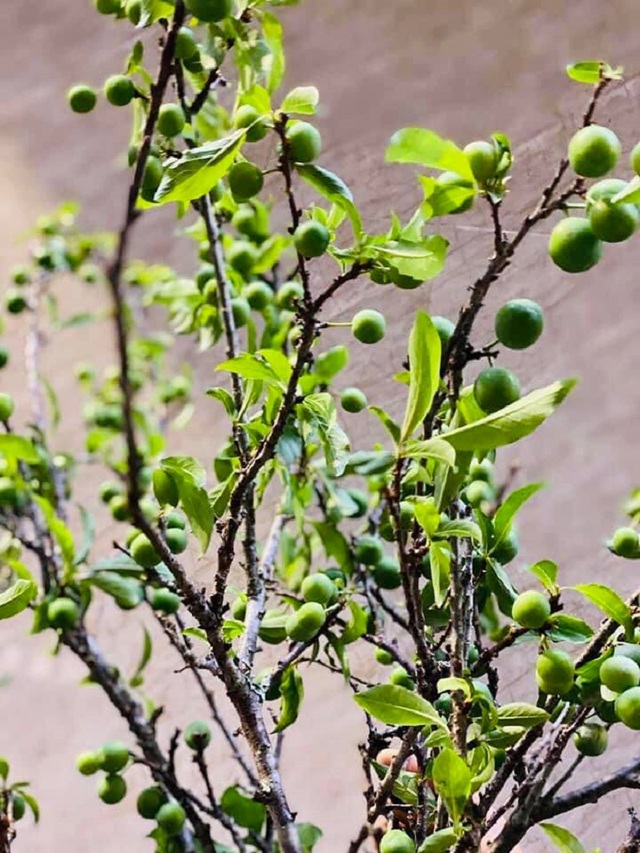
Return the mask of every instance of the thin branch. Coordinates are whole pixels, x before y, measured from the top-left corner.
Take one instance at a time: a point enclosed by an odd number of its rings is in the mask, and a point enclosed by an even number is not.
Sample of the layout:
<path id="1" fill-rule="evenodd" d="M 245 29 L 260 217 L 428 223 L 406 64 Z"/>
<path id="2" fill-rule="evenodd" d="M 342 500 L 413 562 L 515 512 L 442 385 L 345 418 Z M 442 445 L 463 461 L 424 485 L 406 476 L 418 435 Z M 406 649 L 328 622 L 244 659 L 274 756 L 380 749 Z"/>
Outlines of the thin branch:
<path id="1" fill-rule="evenodd" d="M 627 788 L 640 789 L 640 758 L 636 758 L 623 767 L 593 782 L 565 795 L 541 802 L 534 814 L 536 821 L 546 820 L 575 809 L 589 803 L 595 803 L 605 795 L 621 788 Z"/>

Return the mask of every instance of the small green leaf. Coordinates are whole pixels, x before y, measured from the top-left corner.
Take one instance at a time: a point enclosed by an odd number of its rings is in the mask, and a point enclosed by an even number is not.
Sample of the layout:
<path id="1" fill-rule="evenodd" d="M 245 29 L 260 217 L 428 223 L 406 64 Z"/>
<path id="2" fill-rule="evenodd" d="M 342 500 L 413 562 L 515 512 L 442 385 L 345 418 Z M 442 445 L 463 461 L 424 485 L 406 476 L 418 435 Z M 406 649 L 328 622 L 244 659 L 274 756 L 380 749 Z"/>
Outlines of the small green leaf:
<path id="1" fill-rule="evenodd" d="M 84 505 L 79 505 L 78 508 L 81 516 L 83 536 L 80 548 L 75 557 L 74 564 L 79 566 L 86 561 L 88 557 L 95 538 L 95 525 L 93 516 Z"/>
<path id="2" fill-rule="evenodd" d="M 311 115 L 315 113 L 319 102 L 319 94 L 318 89 L 314 86 L 296 87 L 288 93 L 281 105 L 280 110 L 286 114 L 294 114 Z"/>
<path id="3" fill-rule="evenodd" d="M 170 19 L 172 17 L 174 10 L 173 4 L 165 0 L 142 0 L 141 7 L 141 14 L 137 27 L 145 27 L 153 23 L 162 18 Z"/>
<path id="4" fill-rule="evenodd" d="M 431 580 L 433 586 L 434 600 L 436 607 L 441 607 L 444 602 L 448 590 L 451 567 L 451 551 L 447 545 L 436 542 L 432 542 L 429 551 L 429 557 Z"/>
<path id="5" fill-rule="evenodd" d="M 4 780 L 6 780 L 8 776 L 10 768 L 10 765 L 6 758 L 0 756 L 0 777 Z"/>
<path id="6" fill-rule="evenodd" d="M 296 721 L 304 695 L 304 688 L 302 679 L 295 666 L 289 666 L 283 674 L 280 682 L 281 702 L 279 720 L 273 732 L 281 732 Z"/>
<path id="7" fill-rule="evenodd" d="M 340 639 L 345 646 L 357 640 L 367 632 L 369 613 L 354 600 L 352 599 L 348 601 L 348 606 L 351 613 L 351 617 L 344 630 Z"/>
<path id="8" fill-rule="evenodd" d="M 281 381 L 271 367 L 256 355 L 248 353 L 244 353 L 236 357 L 221 363 L 216 368 L 216 370 L 231 372 L 241 376 L 246 379 L 252 379 L 262 381 L 268 384 L 281 384 Z"/>
<path id="9" fill-rule="evenodd" d="M 555 594 L 558 589 L 557 580 L 558 572 L 558 568 L 557 564 L 549 560 L 542 560 L 529 567 L 529 571 L 537 577 L 542 584 L 550 593 Z"/>
<path id="10" fill-rule="evenodd" d="M 341 178 L 329 171 L 313 164 L 307 165 L 298 165 L 296 169 L 301 178 L 316 189 L 323 197 L 343 210 L 349 218 L 356 238 L 363 233 L 362 222 L 360 214 L 354 202 L 351 191 Z"/>
<path id="11" fill-rule="evenodd" d="M 426 459 L 431 458 L 443 463 L 451 468 L 455 465 L 456 455 L 455 450 L 451 444 L 440 437 L 436 437 L 426 440 L 406 441 L 402 447 L 401 456 L 413 459 Z"/>
<path id="12" fill-rule="evenodd" d="M 452 847 L 457 842 L 458 835 L 455 829 L 451 828 L 447 828 L 439 830 L 428 836 L 418 849 L 418 853 L 444 853 Z"/>
<path id="13" fill-rule="evenodd" d="M 558 825 L 549 822 L 539 824 L 540 828 L 544 831 L 560 853 L 586 853 L 585 849 L 578 839 L 568 830 Z"/>
<path id="14" fill-rule="evenodd" d="M 640 203 L 640 176 L 634 176 L 624 189 L 617 193 L 611 200 L 612 204 L 616 204 L 619 202 L 633 203 L 634 204 Z"/>
<path id="15" fill-rule="evenodd" d="M 140 604 L 143 599 L 143 587 L 140 582 L 111 571 L 101 571 L 89 577 L 88 582 L 92 585 L 100 589 L 115 600 L 118 605 L 124 609 L 131 609 Z"/>
<path id="16" fill-rule="evenodd" d="M 283 50 L 283 26 L 275 15 L 265 11 L 262 15 L 262 31 L 264 40 L 270 52 L 262 60 L 262 65 L 266 78 L 266 83 L 269 93 L 273 93 L 280 85 L 285 71 L 285 56 Z"/>
<path id="17" fill-rule="evenodd" d="M 528 485 L 518 489 L 510 494 L 508 498 L 501 504 L 496 513 L 494 519 L 495 541 L 493 549 L 497 548 L 504 540 L 510 532 L 514 518 L 522 506 L 538 491 L 543 487 L 542 483 Z"/>
<path id="18" fill-rule="evenodd" d="M 633 640 L 634 630 L 631 609 L 616 592 L 605 585 L 592 583 L 593 584 L 580 584 L 571 588 L 580 593 L 605 614 L 624 628 L 627 640 Z"/>
<path id="19" fill-rule="evenodd" d="M 182 631 L 183 635 L 191 639 L 196 639 L 208 643 L 208 639 L 205 631 L 201 628 L 189 627 L 191 628 L 186 628 Z"/>
<path id="20" fill-rule="evenodd" d="M 29 793 L 22 788 L 20 791 L 21 795 L 30 809 L 32 813 L 35 822 L 38 823 L 40 818 L 40 810 L 38 801 Z"/>
<path id="21" fill-rule="evenodd" d="M 260 834 L 266 815 L 266 810 L 263 804 L 242 793 L 238 786 L 231 786 L 225 790 L 220 801 L 220 805 L 223 811 L 228 815 L 240 826 Z"/>
<path id="22" fill-rule="evenodd" d="M 462 758 L 453 750 L 445 747 L 434 760 L 432 770 L 432 776 L 435 789 L 442 799 L 453 822 L 456 826 L 459 822 L 471 792 L 472 773 Z"/>
<path id="23" fill-rule="evenodd" d="M 406 128 L 395 132 L 385 153 L 386 162 L 405 163 L 413 163 L 440 170 L 451 170 L 470 181 L 474 182 L 474 178 L 467 158 L 463 151 L 451 141 L 443 139 L 434 132 L 430 130 L 419 128 Z"/>
<path id="24" fill-rule="evenodd" d="M 442 539 L 455 538 L 470 538 L 479 543 L 482 538 L 480 527 L 474 522 L 462 519 L 456 519 L 442 522 L 435 533 L 433 534 L 434 538 Z"/>
<path id="25" fill-rule="evenodd" d="M 212 535 L 215 518 L 215 513 L 206 490 L 200 486 L 196 486 L 186 480 L 181 480 L 177 482 L 180 499 L 180 504 L 189 522 L 191 529 L 199 541 L 203 554 L 207 549 Z"/>
<path id="26" fill-rule="evenodd" d="M 401 443 L 407 440 L 423 421 L 430 407 L 439 384 L 439 376 L 441 357 L 441 342 L 437 331 L 429 315 L 423 311 L 418 311 L 409 338 L 410 383 L 408 400 L 401 432 Z"/>
<path id="27" fill-rule="evenodd" d="M 167 167 L 154 199 L 157 205 L 173 202 L 188 203 L 207 194 L 230 169 L 244 140 L 246 130 L 238 130 L 229 136 L 186 151 L 181 158 L 171 161 Z"/>
<path id="28" fill-rule="evenodd" d="M 160 464 L 162 468 L 177 481 L 181 480 L 185 480 L 195 485 L 204 485 L 206 477 L 206 473 L 203 467 L 197 460 L 190 456 L 172 456 L 162 458 Z"/>
<path id="29" fill-rule="evenodd" d="M 585 61 L 566 65 L 566 72 L 569 78 L 577 82 L 589 84 L 597 84 L 601 78 L 601 70 L 604 64 L 600 61 Z"/>
<path id="30" fill-rule="evenodd" d="M 396 685 L 387 684 L 374 687 L 368 690 L 355 695 L 355 700 L 360 707 L 377 720 L 390 725 L 423 726 L 436 726 L 443 727 L 444 723 L 431 703 L 412 691 Z"/>
<path id="31" fill-rule="evenodd" d="M 405 275 L 420 281 L 427 281 L 439 275 L 444 266 L 448 247 L 448 241 L 439 235 L 430 235 L 418 241 L 377 239 L 363 250 L 362 255 L 365 259 L 381 260 L 388 266 L 392 267 L 401 275 Z"/>
<path id="32" fill-rule="evenodd" d="M 518 727 L 526 729 L 533 728 L 544 723 L 549 719 L 549 715 L 544 709 L 525 703 L 509 703 L 500 707 L 497 712 L 498 721 L 500 725 L 510 727 Z"/>
<path id="33" fill-rule="evenodd" d="M 38 464 L 40 461 L 40 457 L 35 446 L 30 440 L 23 437 L 12 434 L 0 434 L 0 454 L 7 457 L 23 461 L 32 464 Z"/>
<path id="34" fill-rule="evenodd" d="M 471 698 L 471 687 L 468 681 L 462 678 L 453 676 L 449 676 L 438 680 L 437 685 L 438 693 L 449 692 L 460 692 L 464 694 L 466 698 Z"/>
<path id="35" fill-rule="evenodd" d="M 563 614 L 555 614 L 550 617 L 545 626 L 545 634 L 554 642 L 568 642 L 577 644 L 581 644 L 590 640 L 594 633 L 592 628 L 583 620 L 577 617 Z"/>
<path id="36" fill-rule="evenodd" d="M 376 415 L 394 442 L 395 445 L 399 445 L 401 433 L 399 426 L 384 409 L 378 406 L 372 405 L 368 407 L 369 411 Z"/>
<path id="37" fill-rule="evenodd" d="M 513 443 L 527 436 L 537 429 L 562 402 L 575 385 L 576 380 L 563 380 L 533 392 L 501 410 L 468 425 L 442 433 L 441 437 L 450 443 L 458 451 L 468 451 L 489 450 Z"/>
<path id="38" fill-rule="evenodd" d="M 140 659 L 133 675 L 130 681 L 131 686 L 140 686 L 142 683 L 142 676 L 151 658 L 152 652 L 152 640 L 149 631 L 145 628 L 143 628 L 143 647 Z"/>
<path id="39" fill-rule="evenodd" d="M 302 853 L 312 853 L 314 847 L 323 835 L 322 830 L 310 823 L 294 824 L 294 825 L 298 833 L 299 840 L 302 847 Z M 298 2 L 298 0 L 293 0 L 293 2 Z"/>
<path id="40" fill-rule="evenodd" d="M 32 581 L 23 579 L 19 579 L 10 587 L 0 594 L 0 620 L 10 618 L 18 614 L 27 608 L 30 603 L 35 599 L 38 591 L 37 585 Z"/>

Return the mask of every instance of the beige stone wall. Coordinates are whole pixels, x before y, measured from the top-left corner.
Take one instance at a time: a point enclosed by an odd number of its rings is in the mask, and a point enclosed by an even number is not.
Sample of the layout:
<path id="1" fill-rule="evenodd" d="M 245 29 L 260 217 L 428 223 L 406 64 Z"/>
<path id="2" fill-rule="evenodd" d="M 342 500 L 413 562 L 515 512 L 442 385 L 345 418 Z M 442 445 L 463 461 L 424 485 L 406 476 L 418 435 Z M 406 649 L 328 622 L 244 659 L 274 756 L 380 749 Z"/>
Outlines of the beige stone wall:
<path id="1" fill-rule="evenodd" d="M 507 228 L 528 208 L 556 162 L 581 111 L 585 93 L 563 76 L 566 61 L 600 57 L 628 66 L 628 82 L 604 99 L 601 116 L 622 134 L 627 151 L 640 135 L 637 70 L 638 12 L 635 0 L 495 0 L 481 4 L 471 0 L 308 0 L 303 8 L 287 10 L 290 83 L 318 83 L 322 97 L 320 122 L 326 143 L 323 159 L 349 182 L 363 207 L 368 228 L 382 228 L 390 204 L 405 215 L 417 200 L 410 170 L 383 166 L 383 148 L 392 130 L 412 123 L 431 127 L 462 142 L 499 129 L 511 134 L 519 163 L 504 214 Z M 510 354 L 504 362 L 520 373 L 526 391 L 560 376 L 579 376 L 581 385 L 543 431 L 508 458 L 522 467 L 521 480 L 546 480 L 548 489 L 526 509 L 522 559 L 557 559 L 567 584 L 580 578 L 609 579 L 627 591 L 638 584 L 632 569 L 607 555 L 600 544 L 619 519 L 618 505 L 640 479 L 637 419 L 640 408 L 640 384 L 637 380 L 640 243 L 612 249 L 594 271 L 576 279 L 560 274 L 545 258 L 546 225 L 533 235 L 489 300 L 488 318 L 504 299 L 525 294 L 541 301 L 548 315 L 544 343 L 530 353 Z M 80 198 L 88 226 L 117 227 L 127 179 L 117 159 L 127 140 L 126 116 L 105 107 L 83 120 L 65 109 L 64 88 L 82 78 L 96 84 L 120 67 L 131 35 L 92 13 L 88 0 L 1 0 L 0 5 L 0 160 L 3 176 L 0 197 L 0 271 L 22 256 L 21 238 L 36 214 L 66 197 Z M 150 851 L 130 798 L 114 809 L 100 805 L 89 782 L 72 771 L 74 754 L 126 732 L 95 688 L 76 688 L 83 671 L 65 654 L 55 661 L 47 656 L 52 637 L 28 638 L 25 620 L 0 626 L 0 674 L 13 682 L 0 690 L 0 753 L 8 753 L 20 778 L 32 778 L 44 812 L 40 829 L 21 826 L 17 851 L 28 853 Z M 327 832 L 319 853 L 341 851 L 362 816 L 357 752 L 358 718 L 339 679 L 310 679 L 302 723 L 287 741 L 284 770 L 299 817 L 319 822 Z M 446 228 L 453 247 L 447 272 L 430 287 L 408 294 L 359 283 L 342 295 L 345 317 L 361 306 L 375 306 L 386 312 L 392 332 L 374 353 L 355 348 L 351 371 L 375 404 L 401 395 L 400 387 L 381 388 L 380 371 L 402 358 L 402 341 L 417 305 L 452 315 L 492 247 L 487 216 L 480 208 L 463 226 Z M 70 369 L 75 361 L 96 353 L 96 337 L 85 330 L 69 334 L 47 351 L 47 369 L 68 407 L 58 438 L 62 448 L 77 444 L 80 415 Z M 625 831 L 624 808 L 639 797 L 632 793 L 610 798 L 605 805 L 568 822 L 588 845 L 613 850 Z M 195 713 L 186 675 L 170 676 L 168 655 L 165 671 L 153 670 L 148 691 L 177 709 L 170 721 L 185 724 Z M 125 670 L 138 655 L 140 635 L 125 628 L 125 619 L 104 606 L 94 619 Z M 168 257 L 154 220 L 139 230 L 135 251 L 190 267 L 178 244 Z M 584 779 L 600 776 L 638 750 L 636 738 L 616 739 L 616 748 L 584 768 Z M 199 444 L 188 451 L 210 456 L 216 445 L 216 424 L 207 411 L 198 425 Z M 92 299 L 68 284 L 62 300 L 70 311 Z M 509 678 L 514 685 L 529 679 L 513 656 Z M 21 376 L 13 371 L 1 381 L 20 396 Z M 205 358 L 196 364 L 203 388 L 211 376 Z M 351 422 L 362 437 L 372 428 L 361 415 Z M 231 772 L 220 749 L 220 787 Z M 545 850 L 538 834 L 532 833 L 525 849 Z M 212 566 L 205 560 L 193 568 L 206 580 Z M 105 520 L 99 536 L 107 544 L 114 531 Z M 478 330 L 478 341 L 488 339 L 488 320 Z"/>

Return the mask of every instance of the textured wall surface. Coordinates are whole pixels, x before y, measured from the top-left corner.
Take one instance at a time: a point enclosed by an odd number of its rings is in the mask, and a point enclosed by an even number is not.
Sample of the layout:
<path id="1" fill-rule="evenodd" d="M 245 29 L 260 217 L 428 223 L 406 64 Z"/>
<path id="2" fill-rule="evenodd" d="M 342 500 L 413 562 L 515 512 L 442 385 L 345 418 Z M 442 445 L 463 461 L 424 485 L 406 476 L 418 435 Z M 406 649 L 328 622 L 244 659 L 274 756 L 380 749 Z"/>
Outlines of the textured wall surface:
<path id="1" fill-rule="evenodd" d="M 287 10 L 290 84 L 317 83 L 322 94 L 321 126 L 326 144 L 323 160 L 348 180 L 364 210 L 368 228 L 383 228 L 389 206 L 405 215 L 417 201 L 411 170 L 384 166 L 383 149 L 391 131 L 406 125 L 426 125 L 462 143 L 500 129 L 512 135 L 518 163 L 505 213 L 506 228 L 518 222 L 548 178 L 583 108 L 584 91 L 564 78 L 565 62 L 600 57 L 628 66 L 628 82 L 603 98 L 600 119 L 615 126 L 628 151 L 640 134 L 637 70 L 638 13 L 635 0 L 495 0 L 491 2 L 428 0 L 321 0 L 308 0 L 302 8 Z M 609 251 L 597 269 L 576 279 L 560 274 L 544 256 L 547 224 L 534 233 L 493 293 L 476 341 L 489 341 L 492 312 L 507 298 L 524 295 L 539 299 L 548 314 L 544 344 L 529 353 L 508 355 L 504 362 L 519 372 L 525 391 L 562 376 L 579 376 L 580 386 L 545 429 L 508 458 L 521 467 L 520 480 L 546 480 L 546 494 L 527 507 L 521 560 L 556 559 L 567 584 L 578 578 L 609 579 L 628 592 L 636 583 L 630 571 L 605 553 L 600 543 L 620 518 L 618 507 L 628 490 L 640 481 L 637 417 L 640 407 L 638 314 L 640 242 Z M 117 157 L 127 140 L 126 116 L 104 106 L 84 120 L 65 109 L 64 88 L 81 78 L 97 84 L 121 66 L 131 34 L 92 13 L 88 0 L 1 0 L 0 5 L 0 159 L 3 177 L 0 205 L 0 273 L 22 256 L 24 234 L 37 213 L 65 198 L 80 198 L 88 226 L 117 227 L 123 205 L 127 177 Z M 40 829 L 22 826 L 17 850 L 31 853 L 149 851 L 131 799 L 109 809 L 97 802 L 92 783 L 71 770 L 75 753 L 126 733 L 96 689 L 75 687 L 83 672 L 67 655 L 54 662 L 46 655 L 52 637 L 24 639 L 29 625 L 25 621 L 0 627 L 0 673 L 13 681 L 0 691 L 0 753 L 8 753 L 20 778 L 33 778 L 44 812 Z M 339 680 L 317 679 L 308 684 L 302 723 L 286 745 L 285 772 L 300 819 L 318 821 L 326 831 L 320 853 L 343 850 L 363 814 L 357 753 L 358 719 Z M 399 403 L 400 387 L 381 387 L 380 372 L 403 358 L 402 343 L 417 305 L 452 316 L 492 248 L 488 217 L 480 207 L 471 219 L 445 231 L 453 246 L 446 273 L 431 286 L 409 294 L 359 283 L 341 296 L 345 318 L 363 305 L 385 311 L 392 332 L 374 352 L 355 347 L 350 370 L 373 403 Z M 69 406 L 57 437 L 61 448 L 77 446 L 80 417 L 71 371 L 74 362 L 89 357 L 108 359 L 109 328 L 96 348 L 96 333 L 70 332 L 47 351 L 46 371 Z M 588 845 L 614 850 L 625 831 L 624 807 L 639 797 L 622 794 L 568 822 Z M 94 617 L 125 672 L 139 652 L 139 636 L 123 632 L 124 619 L 106 607 Z M 192 702 L 185 675 L 170 677 L 156 669 L 151 674 L 149 694 L 178 708 L 177 723 L 189 722 L 182 710 Z M 137 232 L 135 252 L 190 267 L 179 243 L 168 257 L 155 219 Z M 582 778 L 598 777 L 628 758 L 630 738 L 584 768 Z M 197 424 L 202 446 L 187 448 L 196 455 L 214 452 L 217 440 L 213 406 Z M 91 297 L 69 284 L 63 300 L 68 311 L 88 306 Z M 511 683 L 532 679 L 513 656 L 509 677 Z M 20 397 L 23 376 L 13 370 L 3 381 Z M 356 417 L 353 429 L 365 438 L 373 427 L 365 416 Z M 202 357 L 196 364 L 202 387 L 208 385 L 210 368 Z M 526 850 L 546 850 L 536 832 L 525 843 Z M 211 575 L 211 563 L 204 560 L 193 567 L 204 580 Z M 220 749 L 220 786 L 232 772 Z M 104 520 L 100 541 L 108 544 L 114 529 Z M 94 485 L 99 472 L 89 472 L 84 488 Z"/>

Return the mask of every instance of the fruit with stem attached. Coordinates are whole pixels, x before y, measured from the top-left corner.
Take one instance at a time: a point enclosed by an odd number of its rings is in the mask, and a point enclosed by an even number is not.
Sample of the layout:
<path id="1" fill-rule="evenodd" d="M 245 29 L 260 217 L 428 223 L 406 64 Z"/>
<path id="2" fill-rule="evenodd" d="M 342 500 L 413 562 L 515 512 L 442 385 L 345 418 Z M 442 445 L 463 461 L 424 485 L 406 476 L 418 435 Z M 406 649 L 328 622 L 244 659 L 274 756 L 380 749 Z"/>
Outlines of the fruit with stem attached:
<path id="1" fill-rule="evenodd" d="M 587 219 L 576 217 L 566 217 L 555 225 L 551 233 L 548 246 L 550 256 L 554 263 L 564 271 L 570 273 L 579 273 L 587 271 L 597 264 L 602 254 L 602 242 L 595 236 Z"/>
<path id="2" fill-rule="evenodd" d="M 161 561 L 153 545 L 146 535 L 140 533 L 133 541 L 131 545 L 130 552 L 132 557 L 137 564 L 145 568 L 152 568 Z"/>
<path id="3" fill-rule="evenodd" d="M 532 590 L 521 593 L 515 600 L 512 609 L 512 617 L 521 627 L 533 630 L 540 629 L 546 622 L 551 614 L 551 609 L 548 598 L 541 593 Z"/>
<path id="4" fill-rule="evenodd" d="M 605 199 L 596 200 L 590 207 L 589 221 L 592 232 L 600 240 L 613 243 L 622 242 L 630 238 L 635 231 L 640 220 L 640 212 L 635 204 L 620 202 L 615 204 Z"/>
<path id="5" fill-rule="evenodd" d="M 635 730 L 640 730 L 640 687 L 635 686 L 629 689 L 620 694 L 615 701 L 615 714 L 620 721 L 629 728 Z"/>
<path id="6" fill-rule="evenodd" d="M 312 125 L 303 121 L 296 121 L 287 127 L 286 133 L 286 137 L 288 144 L 289 155 L 294 162 L 303 163 L 309 163 L 317 159 L 321 149 L 322 143 L 321 137 L 319 131 Z"/>
<path id="7" fill-rule="evenodd" d="M 540 690 L 547 694 L 565 696 L 573 687 L 575 673 L 573 661 L 565 651 L 551 649 L 539 655 L 536 662 L 536 681 Z"/>
<path id="8" fill-rule="evenodd" d="M 10 418 L 14 412 L 15 404 L 12 396 L 4 392 L 0 392 L 0 421 L 1 421 L 6 423 Z"/>
<path id="9" fill-rule="evenodd" d="M 383 315 L 378 311 L 371 309 L 363 309 L 355 314 L 351 323 L 352 333 L 356 339 L 362 343 L 369 344 L 373 344 L 379 342 L 384 337 L 386 330 L 386 321 Z"/>
<path id="10" fill-rule="evenodd" d="M 125 780 L 122 776 L 115 774 L 109 774 L 99 781 L 97 788 L 99 798 L 106 804 L 116 804 L 122 801 L 126 795 L 127 787 Z"/>
<path id="11" fill-rule="evenodd" d="M 318 572 L 310 575 L 305 578 L 301 585 L 301 593 L 306 602 L 315 602 L 326 607 L 335 597 L 337 592 L 334 582 L 324 573 Z"/>
<path id="12" fill-rule="evenodd" d="M 231 14 L 233 10 L 233 0 L 185 0 L 185 6 L 190 13 L 204 22 L 209 23 L 215 23 L 223 19 Z"/>
<path id="13" fill-rule="evenodd" d="M 606 750 L 608 743 L 608 736 L 607 729 L 602 725 L 595 723 L 586 723 L 577 730 L 573 737 L 574 744 L 578 752 L 582 755 L 589 757 L 595 757 L 603 754 Z"/>
<path id="14" fill-rule="evenodd" d="M 155 819 L 159 827 L 161 827 L 168 836 L 173 837 L 179 834 L 183 829 L 186 819 L 186 815 L 183 808 L 176 802 L 172 801 L 161 806 L 156 815 Z"/>
<path id="15" fill-rule="evenodd" d="M 119 741 L 107 741 L 101 748 L 100 754 L 101 756 L 101 768 L 108 773 L 116 773 L 123 769 L 128 764 L 129 758 L 129 751 L 125 744 Z"/>
<path id="16" fill-rule="evenodd" d="M 144 818 L 150 820 L 154 820 L 159 810 L 167 801 L 167 797 L 164 791 L 158 786 L 151 786 L 141 791 L 137 798 L 136 807 L 139 815 Z"/>
<path id="17" fill-rule="evenodd" d="M 617 529 L 614 533 L 611 542 L 611 548 L 616 555 L 626 558 L 631 558 L 637 556 L 640 552 L 640 537 L 638 533 L 634 528 L 627 527 L 623 527 Z"/>
<path id="18" fill-rule="evenodd" d="M 158 131 L 163 135 L 170 138 L 177 136 L 181 133 L 185 125 L 185 116 L 183 110 L 178 104 L 166 103 L 161 106 L 158 116 L 157 125 Z"/>
<path id="19" fill-rule="evenodd" d="M 150 598 L 150 603 L 153 610 L 168 615 L 174 615 L 179 611 L 181 603 L 180 597 L 175 593 L 165 588 L 154 589 Z"/>
<path id="20" fill-rule="evenodd" d="M 76 767 L 81 774 L 86 776 L 93 775 L 101 769 L 102 757 L 102 753 L 90 752 L 84 752 L 77 756 L 76 761 Z"/>
<path id="21" fill-rule="evenodd" d="M 211 740 L 211 730 L 207 723 L 203 721 L 194 721 L 187 726 L 184 732 L 184 738 L 185 742 L 189 748 L 195 751 L 202 751 L 208 746 Z"/>
<path id="22" fill-rule="evenodd" d="M 568 158 L 571 166 L 576 173 L 583 177 L 594 178 L 602 176 L 615 167 L 621 152 L 621 144 L 615 133 L 608 128 L 593 124 L 577 131 L 571 139 L 568 149 Z"/>
<path id="23" fill-rule="evenodd" d="M 68 90 L 67 97 L 69 105 L 74 112 L 82 114 L 91 112 L 97 104 L 97 95 L 95 89 L 88 85 L 84 84 L 79 84 Z"/>
<path id="24" fill-rule="evenodd" d="M 364 535 L 357 540 L 355 550 L 355 557 L 357 561 L 363 565 L 370 566 L 375 566 L 382 558 L 384 553 L 381 541 L 376 537 L 369 535 Z"/>
<path id="25" fill-rule="evenodd" d="M 234 114 L 233 124 L 236 129 L 247 129 L 245 138 L 249 143 L 261 141 L 265 136 L 268 129 L 264 119 L 255 107 L 246 104 L 239 107 Z"/>
<path id="26" fill-rule="evenodd" d="M 404 831 L 397 829 L 391 829 L 385 833 L 380 842 L 379 853 L 415 853 L 416 846 L 412 839 Z"/>
<path id="27" fill-rule="evenodd" d="M 47 619 L 51 626 L 55 628 L 63 631 L 72 629 L 77 623 L 80 617 L 80 609 L 75 601 L 67 597 L 60 597 L 49 603 L 47 610 Z"/>
<path id="28" fill-rule="evenodd" d="M 495 332 L 498 339 L 503 345 L 511 349 L 518 350 L 526 349 L 534 344 L 542 334 L 544 321 L 542 308 L 534 301 L 522 298 L 512 300 L 503 305 L 498 311 L 495 318 Z"/>
<path id="29" fill-rule="evenodd" d="M 299 225 L 296 229 L 293 236 L 296 249 L 302 257 L 309 259 L 319 257 L 325 253 L 329 245 L 330 239 L 330 233 L 326 226 L 316 220 L 309 220 Z"/>
<path id="30" fill-rule="evenodd" d="M 131 79 L 125 75 L 118 74 L 110 76 L 105 82 L 104 87 L 104 94 L 109 103 L 115 106 L 125 106 L 129 104 L 135 95 L 135 88 Z"/>
<path id="31" fill-rule="evenodd" d="M 498 164 L 498 150 L 494 143 L 482 140 L 469 143 L 463 149 L 467 157 L 470 167 L 475 179 L 480 185 L 484 185 L 492 179 L 495 175 Z"/>

